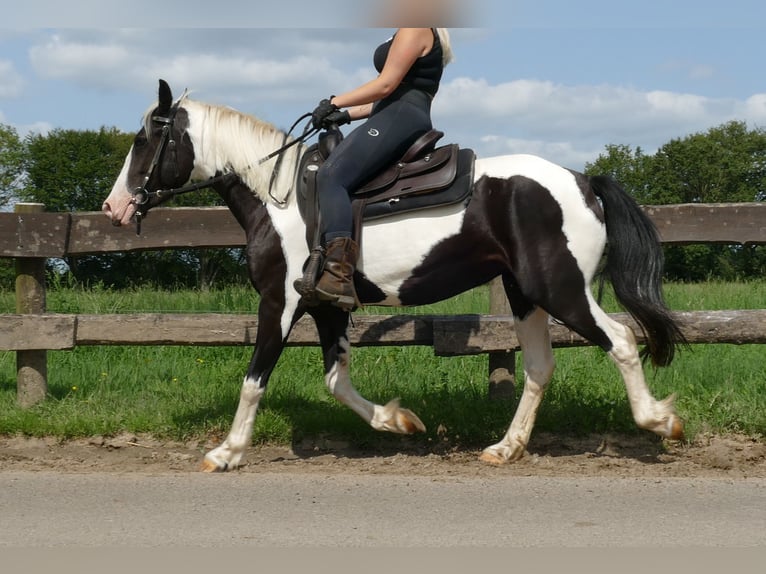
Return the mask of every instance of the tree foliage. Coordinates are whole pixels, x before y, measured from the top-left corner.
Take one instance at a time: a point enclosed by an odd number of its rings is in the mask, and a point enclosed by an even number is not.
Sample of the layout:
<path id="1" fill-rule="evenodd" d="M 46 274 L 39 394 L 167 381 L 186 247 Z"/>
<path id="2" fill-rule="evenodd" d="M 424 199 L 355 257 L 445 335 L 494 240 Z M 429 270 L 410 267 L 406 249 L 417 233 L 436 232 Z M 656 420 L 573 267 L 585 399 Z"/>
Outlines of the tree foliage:
<path id="1" fill-rule="evenodd" d="M 132 142 L 132 136 L 121 132 L 115 128 L 102 128 L 98 131 L 54 130 L 45 135 L 31 133 L 26 139 L 27 150 L 24 165 L 26 175 L 21 194 L 26 200 L 44 203 L 47 211 L 61 212 L 78 211 L 99 211 L 118 174 Z"/>
<path id="2" fill-rule="evenodd" d="M 639 203 L 650 205 L 685 203 L 752 202 L 766 200 L 766 130 L 760 128 L 749 130 L 744 122 L 733 121 L 710 129 L 705 133 L 697 133 L 684 138 L 674 139 L 664 145 L 652 156 L 624 145 L 609 145 L 600 157 L 584 170 L 589 174 L 609 174 L 616 178 Z M 683 280 L 701 280 L 713 277 L 732 279 L 766 275 L 766 246 L 693 245 L 684 247 L 670 246 L 665 248 L 667 274 L 669 278 Z"/>
<path id="3" fill-rule="evenodd" d="M 0 208 L 9 204 L 13 197 L 23 170 L 23 164 L 24 148 L 23 143 L 19 137 L 17 131 L 11 126 L 0 124 Z"/>

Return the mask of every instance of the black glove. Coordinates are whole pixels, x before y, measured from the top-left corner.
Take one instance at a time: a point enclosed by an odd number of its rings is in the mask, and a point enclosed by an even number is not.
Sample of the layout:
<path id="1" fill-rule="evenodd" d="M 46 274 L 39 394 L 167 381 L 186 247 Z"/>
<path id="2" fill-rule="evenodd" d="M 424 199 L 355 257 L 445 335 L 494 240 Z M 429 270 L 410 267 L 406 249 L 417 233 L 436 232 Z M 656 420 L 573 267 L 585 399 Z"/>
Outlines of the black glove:
<path id="1" fill-rule="evenodd" d="M 329 99 L 323 99 L 312 113 L 312 126 L 316 129 L 321 129 L 324 124 L 324 120 L 332 113 L 338 110 L 337 106 L 332 105 Z"/>
<path id="2" fill-rule="evenodd" d="M 336 110 L 327 115 L 323 122 L 323 126 L 326 127 L 333 124 L 339 126 L 347 124 L 351 122 L 350 113 L 346 110 Z"/>

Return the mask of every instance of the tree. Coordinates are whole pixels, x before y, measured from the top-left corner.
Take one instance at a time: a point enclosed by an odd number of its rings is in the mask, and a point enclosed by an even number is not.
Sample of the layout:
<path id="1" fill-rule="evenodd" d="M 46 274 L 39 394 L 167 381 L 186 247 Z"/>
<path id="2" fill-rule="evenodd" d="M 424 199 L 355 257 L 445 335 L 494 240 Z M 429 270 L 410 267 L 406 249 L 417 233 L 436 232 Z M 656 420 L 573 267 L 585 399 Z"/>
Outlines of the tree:
<path id="1" fill-rule="evenodd" d="M 706 133 L 694 134 L 682 139 L 675 139 L 662 146 L 654 157 L 647 180 L 653 191 L 655 203 L 692 203 L 747 202 L 757 201 L 766 189 L 766 132 L 762 129 L 748 130 L 745 123 L 733 121 L 711 129 Z"/>
<path id="2" fill-rule="evenodd" d="M 17 131 L 12 127 L 4 124 L 0 124 L 0 208 L 9 204 L 19 183 L 19 179 L 23 171 L 23 166 L 24 146 L 18 135 Z"/>
<path id="3" fill-rule="evenodd" d="M 587 174 L 608 174 L 614 176 L 639 203 L 650 204 L 740 202 L 763 201 L 766 197 L 766 130 L 760 128 L 749 130 L 744 122 L 733 121 L 711 129 L 707 132 L 672 140 L 664 145 L 651 157 L 623 145 L 610 145 L 605 148 L 607 153 L 585 168 Z M 702 280 L 712 277 L 731 279 L 766 275 L 766 246 L 691 245 L 682 247 L 669 245 L 664 249 L 666 258 L 666 274 L 669 278 L 681 280 Z"/>
<path id="4" fill-rule="evenodd" d="M 23 161 L 24 146 L 16 131 L 11 125 L 0 124 L 0 211 L 13 202 L 23 169 L 22 165 Z M 12 259 L 0 259 L 0 289 L 12 289 L 15 277 L 14 264 Z"/>
<path id="5" fill-rule="evenodd" d="M 98 131 L 54 130 L 45 135 L 31 134 L 26 138 L 27 154 L 25 160 L 26 181 L 20 193 L 28 200 L 44 203 L 48 211 L 60 212 L 79 211 L 98 211 L 121 169 L 125 157 L 132 143 L 132 136 L 121 132 L 115 128 L 102 128 Z"/>
<path id="6" fill-rule="evenodd" d="M 592 164 L 586 164 L 586 173 L 591 174 L 610 175 L 616 180 L 640 203 L 644 203 L 644 198 L 649 195 L 646 176 L 647 166 L 652 160 L 652 156 L 645 156 L 639 146 L 634 151 L 629 145 L 622 145 L 608 144 L 606 148 L 606 155 L 602 155 Z"/>

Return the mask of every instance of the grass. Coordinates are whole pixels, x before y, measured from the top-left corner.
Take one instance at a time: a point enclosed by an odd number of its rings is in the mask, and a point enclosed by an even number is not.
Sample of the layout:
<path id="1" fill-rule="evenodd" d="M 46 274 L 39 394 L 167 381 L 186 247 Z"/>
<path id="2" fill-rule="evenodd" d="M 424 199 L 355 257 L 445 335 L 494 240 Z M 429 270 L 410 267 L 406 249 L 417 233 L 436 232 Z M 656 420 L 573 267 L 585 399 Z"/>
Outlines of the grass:
<path id="1" fill-rule="evenodd" d="M 81 347 L 71 351 L 48 352 L 49 400 L 30 409 L 16 407 L 15 353 L 0 352 L 0 434 L 70 437 L 113 434 L 124 431 L 181 439 L 223 435 L 228 431 L 252 349 L 237 347 Z M 447 440 L 456 445 L 479 447 L 495 441 L 506 431 L 516 404 L 487 399 L 487 356 L 437 358 L 430 348 L 416 347 L 354 348 L 351 379 L 364 396 L 381 404 L 397 396 L 423 419 L 429 431 L 413 441 Z M 676 392 L 678 413 L 686 420 L 689 437 L 701 432 L 739 432 L 759 436 L 766 434 L 766 371 L 763 346 L 697 345 L 682 353 L 669 369 L 646 368 L 647 382 L 658 399 Z M 361 446 L 406 440 L 374 432 L 356 415 L 332 398 L 324 386 L 319 351 L 315 348 L 287 348 L 274 373 L 255 423 L 254 442 L 285 443 L 325 435 Z M 536 429 L 557 433 L 637 432 L 628 407 L 625 390 L 616 368 L 601 350 L 594 348 L 556 349 L 557 368 L 539 414 Z M 258 305 L 254 292 L 244 286 L 206 292 L 134 290 L 130 291 L 55 289 L 48 293 L 48 311 L 67 313 L 190 312 L 254 312 Z M 678 310 L 761 308 L 766 300 L 766 282 L 739 283 L 671 284 L 665 289 L 670 306 Z M 363 313 L 483 313 L 488 309 L 488 289 L 481 288 L 440 304 L 414 309 L 365 309 Z M 0 293 L 0 313 L 14 312 L 14 293 Z M 618 311 L 608 292 L 604 305 L 608 311 Z M 516 373 L 522 373 L 520 353 Z"/>

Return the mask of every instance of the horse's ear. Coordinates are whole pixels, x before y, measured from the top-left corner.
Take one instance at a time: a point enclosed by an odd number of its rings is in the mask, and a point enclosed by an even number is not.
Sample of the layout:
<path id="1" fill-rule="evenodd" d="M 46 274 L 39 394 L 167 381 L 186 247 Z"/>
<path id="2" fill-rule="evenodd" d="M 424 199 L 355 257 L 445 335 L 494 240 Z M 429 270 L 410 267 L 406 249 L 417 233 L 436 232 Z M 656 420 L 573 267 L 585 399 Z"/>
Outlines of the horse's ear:
<path id="1" fill-rule="evenodd" d="M 172 93 L 169 85 L 165 80 L 159 79 L 159 107 L 158 111 L 160 114 L 164 114 L 168 113 L 171 107 L 172 103 Z"/>

